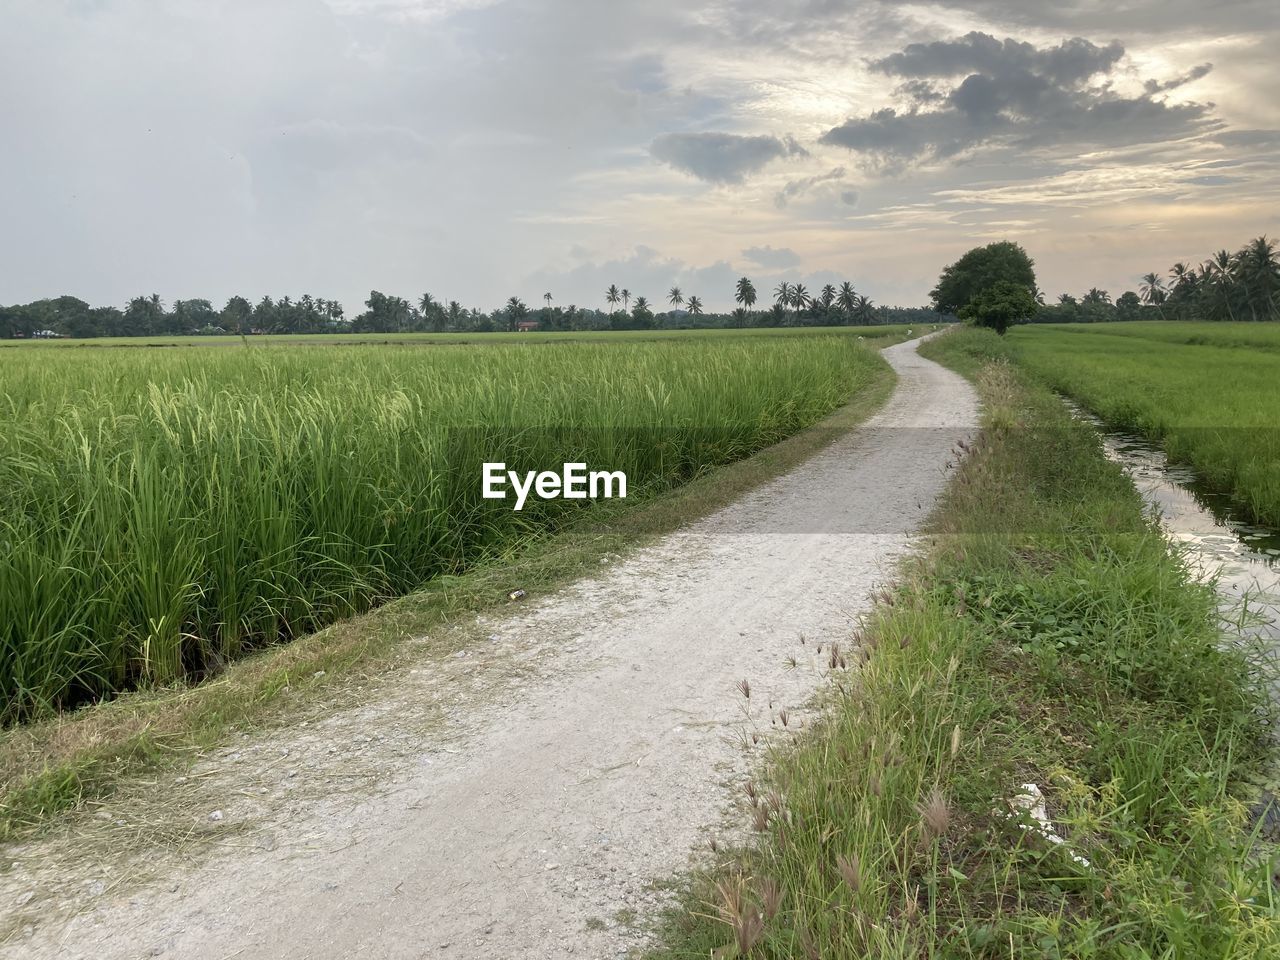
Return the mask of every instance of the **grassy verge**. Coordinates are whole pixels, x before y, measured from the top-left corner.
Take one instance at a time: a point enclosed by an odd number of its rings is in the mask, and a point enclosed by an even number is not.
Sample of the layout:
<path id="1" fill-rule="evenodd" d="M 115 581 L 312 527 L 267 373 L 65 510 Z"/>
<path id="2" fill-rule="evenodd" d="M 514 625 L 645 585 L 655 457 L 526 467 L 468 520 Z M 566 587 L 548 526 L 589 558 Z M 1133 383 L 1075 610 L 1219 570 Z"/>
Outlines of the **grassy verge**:
<path id="1" fill-rule="evenodd" d="M 933 521 L 932 547 L 872 612 L 861 631 L 866 663 L 846 678 L 837 667 L 853 654 L 831 653 L 835 682 L 824 721 L 776 753 L 761 781 L 748 786 L 741 805 L 756 838 L 697 880 L 686 904 L 671 917 L 654 957 L 794 957 L 1211 958 L 1280 956 L 1280 935 L 1269 865 L 1247 832 L 1248 815 L 1237 786 L 1265 760 L 1258 719 L 1266 699 L 1241 650 L 1218 643 L 1210 590 L 1196 584 L 1147 518 L 1132 485 L 1103 455 L 1091 429 L 1068 418 L 1054 395 L 1002 360 L 1005 343 L 978 331 L 963 331 L 930 345 L 926 351 L 975 379 L 985 403 L 985 428 Z M 1055 843 L 1015 799 L 1029 783 L 1043 794 Z"/>
<path id="2" fill-rule="evenodd" d="M 411 661 L 448 655 L 475 638 L 467 626 L 477 614 L 504 604 L 509 590 L 518 587 L 534 596 L 598 570 L 601 561 L 707 514 L 794 467 L 870 415 L 889 397 L 895 377 L 883 363 L 848 403 L 823 421 L 746 459 L 707 472 L 674 491 L 647 501 L 600 502 L 585 521 L 553 536 L 512 545 L 506 554 L 461 576 L 438 578 L 424 589 L 309 636 L 250 655 L 206 683 L 144 689 L 72 713 L 0 731 L 0 840 L 21 839 L 46 826 L 56 815 L 107 794 L 123 780 L 184 763 L 238 731 L 303 719 L 333 709 L 335 699 L 361 697 L 366 682 Z M 873 348 L 903 339 L 900 330 L 882 340 L 867 342 Z"/>

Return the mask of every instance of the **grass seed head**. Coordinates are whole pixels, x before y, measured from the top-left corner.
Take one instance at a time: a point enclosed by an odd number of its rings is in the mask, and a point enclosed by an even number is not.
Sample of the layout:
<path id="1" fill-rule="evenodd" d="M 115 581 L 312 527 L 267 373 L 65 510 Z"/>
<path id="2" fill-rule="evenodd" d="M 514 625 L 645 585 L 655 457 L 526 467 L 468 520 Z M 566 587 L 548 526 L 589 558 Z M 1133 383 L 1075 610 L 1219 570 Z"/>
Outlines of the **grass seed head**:
<path id="1" fill-rule="evenodd" d="M 923 802 L 917 807 L 923 825 L 927 833 L 932 837 L 939 838 L 946 834 L 951 820 L 951 812 L 948 804 L 943 794 L 938 788 L 934 788 Z"/>
<path id="2" fill-rule="evenodd" d="M 759 887 L 759 894 L 765 920 L 773 920 L 779 912 L 784 898 L 784 890 L 777 880 L 771 877 L 765 877 L 760 880 Z"/>
<path id="3" fill-rule="evenodd" d="M 842 879 L 852 892 L 856 894 L 861 892 L 863 883 L 860 860 L 856 852 L 847 856 L 841 855 L 837 856 L 836 861 L 837 869 Z"/>
<path id="4" fill-rule="evenodd" d="M 753 827 L 756 832 L 762 833 L 767 831 L 769 822 L 769 808 L 764 805 L 760 805 L 753 808 Z"/>

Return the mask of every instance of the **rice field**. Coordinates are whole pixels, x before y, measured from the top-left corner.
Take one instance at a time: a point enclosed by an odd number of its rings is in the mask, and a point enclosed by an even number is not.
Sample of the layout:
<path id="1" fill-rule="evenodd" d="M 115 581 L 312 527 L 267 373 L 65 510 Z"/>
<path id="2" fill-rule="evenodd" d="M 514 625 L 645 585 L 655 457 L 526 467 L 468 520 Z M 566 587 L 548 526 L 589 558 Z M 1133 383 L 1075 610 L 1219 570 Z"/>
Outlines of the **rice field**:
<path id="1" fill-rule="evenodd" d="M 295 347 L 149 350 L 18 349 L 7 352 L 0 370 L 0 716 L 9 721 L 109 696 L 132 687 L 203 678 L 250 649 L 290 638 L 511 550 L 593 510 L 590 501 L 532 500 L 517 514 L 511 502 L 481 498 L 481 463 L 504 460 L 513 470 L 556 469 L 565 461 L 626 473 L 631 498 L 654 495 L 713 466 L 741 458 L 823 417 L 880 374 L 882 360 L 849 334 L 675 338 L 623 343 L 586 342 L 436 347 L 425 351 L 369 344 L 353 351 Z"/>
<path id="2" fill-rule="evenodd" d="M 1112 426 L 1132 430 L 1159 442 L 1172 461 L 1190 464 L 1209 487 L 1231 494 L 1256 522 L 1280 527 L 1280 326 L 1248 323 L 1133 322 L 1129 323 L 1018 327 L 1009 335 L 1021 361 L 1040 375 L 1055 389 L 1076 399 Z"/>

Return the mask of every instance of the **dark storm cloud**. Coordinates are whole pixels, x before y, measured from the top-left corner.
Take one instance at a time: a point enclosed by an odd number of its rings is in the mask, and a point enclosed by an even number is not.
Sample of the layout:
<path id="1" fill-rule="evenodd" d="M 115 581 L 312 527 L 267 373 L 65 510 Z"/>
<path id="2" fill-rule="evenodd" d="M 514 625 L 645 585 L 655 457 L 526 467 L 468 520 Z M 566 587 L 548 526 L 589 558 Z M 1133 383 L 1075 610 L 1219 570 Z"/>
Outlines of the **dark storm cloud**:
<path id="1" fill-rule="evenodd" d="M 808 153 L 791 137 L 780 138 L 768 135 L 746 136 L 715 132 L 671 133 L 657 137 L 651 144 L 650 151 L 653 157 L 677 169 L 709 182 L 729 184 L 741 183 L 747 175 L 757 172 L 773 160 L 791 156 L 804 156 Z"/>
<path id="2" fill-rule="evenodd" d="M 790 247 L 775 248 L 769 245 L 750 247 L 742 251 L 742 257 L 763 268 L 784 270 L 796 266 L 801 262 L 801 258 Z"/>
<path id="3" fill-rule="evenodd" d="M 1125 54 L 1118 41 L 1100 45 L 1079 37 L 1046 47 L 974 32 L 953 40 L 914 44 L 871 63 L 874 70 L 909 79 L 897 91 L 911 101 L 905 110 L 888 107 L 851 119 L 822 135 L 821 142 L 859 152 L 881 168 L 892 172 L 920 160 L 944 159 L 985 147 L 1046 148 L 1050 147 L 1101 148 L 1172 142 L 1219 126 L 1206 105 L 1194 103 L 1170 104 L 1154 95 L 1207 74 L 1208 64 L 1136 96 L 1122 96 L 1106 82 Z"/>

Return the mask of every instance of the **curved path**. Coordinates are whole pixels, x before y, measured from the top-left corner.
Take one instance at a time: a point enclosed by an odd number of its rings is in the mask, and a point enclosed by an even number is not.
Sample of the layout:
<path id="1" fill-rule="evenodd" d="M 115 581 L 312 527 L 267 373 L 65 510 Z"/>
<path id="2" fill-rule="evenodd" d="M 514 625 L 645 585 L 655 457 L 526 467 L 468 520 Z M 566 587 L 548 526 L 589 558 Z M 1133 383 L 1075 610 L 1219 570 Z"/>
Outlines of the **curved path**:
<path id="1" fill-rule="evenodd" d="M 882 412 L 805 463 L 721 511 L 657 542 L 566 590 L 487 622 L 479 652 L 451 657 L 444 667 L 401 672 L 380 692 L 378 705 L 345 710 L 323 724 L 264 735 L 216 758 L 218 770 L 237 769 L 216 822 L 239 826 L 235 839 L 189 862 L 163 856 L 146 884 L 113 886 L 82 873 L 91 893 L 60 914 L 54 898 L 6 948 L 6 956 L 239 958 L 616 957 L 643 939 L 629 920 L 663 899 L 655 885 L 681 872 L 718 832 L 754 758 L 786 709 L 793 730 L 824 669 L 818 645 L 851 640 L 852 628 L 940 492 L 958 440 L 970 433 L 977 420 L 976 396 L 964 380 L 917 355 L 915 340 L 883 351 L 900 380 Z M 31 848 L 2 881 L 0 898 L 40 905 L 39 848 Z M 291 781 L 339 783 L 352 753 L 376 786 L 364 792 L 291 791 Z M 417 723 L 430 708 L 437 722 Z M 750 681 L 749 701 L 736 687 Z"/>

